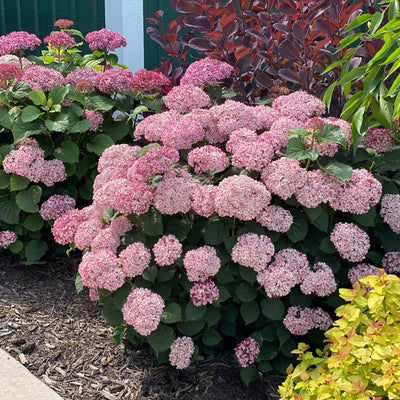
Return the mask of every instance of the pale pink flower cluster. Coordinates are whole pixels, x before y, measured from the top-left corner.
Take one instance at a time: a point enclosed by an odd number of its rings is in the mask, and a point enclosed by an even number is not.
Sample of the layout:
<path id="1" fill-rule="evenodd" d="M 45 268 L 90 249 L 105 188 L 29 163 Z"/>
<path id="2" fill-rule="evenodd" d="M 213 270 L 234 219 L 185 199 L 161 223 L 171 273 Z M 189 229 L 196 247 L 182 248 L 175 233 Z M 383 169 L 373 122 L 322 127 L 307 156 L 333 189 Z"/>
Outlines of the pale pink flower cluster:
<path id="1" fill-rule="evenodd" d="M 319 307 L 315 309 L 307 308 L 302 309 L 301 307 L 297 306 L 291 306 L 288 310 L 286 315 L 283 321 L 283 325 L 289 330 L 291 334 L 296 335 L 303 335 L 307 334 L 309 330 L 316 328 L 325 331 L 332 325 L 332 321 L 328 313 L 323 310 Z"/>
<path id="2" fill-rule="evenodd" d="M 293 223 L 293 217 L 291 213 L 287 210 L 279 206 L 273 205 L 265 207 L 257 217 L 256 219 L 258 223 L 265 227 L 269 230 L 283 233 L 289 231 L 291 226 Z"/>
<path id="3" fill-rule="evenodd" d="M 103 93 L 118 93 L 126 91 L 130 89 L 130 83 L 133 76 L 131 71 L 127 69 L 121 68 L 116 68 L 114 69 L 110 69 L 105 71 L 100 77 L 98 86 L 99 90 Z"/>
<path id="4" fill-rule="evenodd" d="M 221 266 L 221 262 L 219 258 L 215 249 L 209 245 L 205 245 L 189 251 L 185 254 L 183 262 L 189 281 L 194 282 L 207 280 L 208 278 L 217 274 Z"/>
<path id="5" fill-rule="evenodd" d="M 214 85 L 219 81 L 223 79 L 228 78 L 233 70 L 233 67 L 228 63 L 209 57 L 205 58 L 190 64 L 181 80 L 181 85 L 191 84 L 199 87 L 207 85 Z"/>
<path id="6" fill-rule="evenodd" d="M 190 290 L 190 296 L 195 306 L 200 306 L 210 304 L 214 301 L 218 300 L 219 296 L 219 289 L 213 281 L 209 280 L 200 281 L 195 284 Z"/>
<path id="7" fill-rule="evenodd" d="M 269 204 L 271 199 L 271 195 L 263 183 L 244 175 L 236 175 L 225 178 L 219 183 L 215 200 L 215 209 L 218 214 L 223 217 L 226 216 L 235 217 L 243 221 L 251 220 L 257 217 L 263 208 Z"/>
<path id="8" fill-rule="evenodd" d="M 94 302 L 98 301 L 100 298 L 100 296 L 97 290 L 98 289 L 93 289 L 89 288 L 89 299 Z"/>
<path id="9" fill-rule="evenodd" d="M 185 119 L 186 118 L 196 121 L 201 125 L 205 132 L 205 137 L 209 143 L 213 144 L 217 143 L 221 143 L 225 141 L 227 136 L 226 132 L 220 132 L 218 129 L 218 119 L 214 116 L 212 112 L 213 108 L 209 109 L 200 109 L 198 108 L 189 113 L 185 115 Z"/>
<path id="10" fill-rule="evenodd" d="M 2 163 L 4 171 L 7 173 L 14 173 L 25 177 L 33 182 L 41 182 L 48 186 L 54 185 L 54 183 L 62 181 L 66 179 L 66 174 L 64 164 L 59 160 L 44 160 L 44 152 L 39 146 L 38 142 L 32 138 L 28 138 L 21 141 L 17 146 L 17 148 L 6 155 Z"/>
<path id="11" fill-rule="evenodd" d="M 365 257 L 369 249 L 370 245 L 368 234 L 356 225 L 352 223 L 337 223 L 334 228 L 330 236 L 330 238 L 341 258 L 354 262 L 361 262 Z"/>
<path id="12" fill-rule="evenodd" d="M 103 123 L 104 119 L 101 113 L 91 110 L 84 110 L 83 117 L 85 119 L 89 121 L 90 123 L 89 130 L 93 132 L 96 132 L 101 124 Z"/>
<path id="13" fill-rule="evenodd" d="M 10 63 L 6 63 L 4 64 L 0 64 L 0 87 L 7 89 L 15 80 L 19 80 L 20 79 L 22 75 L 22 71 L 17 65 Z"/>
<path id="14" fill-rule="evenodd" d="M 273 124 L 276 120 L 280 118 L 280 114 L 279 110 L 275 109 L 270 106 L 266 105 L 257 105 L 259 106 L 255 106 L 256 115 L 259 123 L 260 128 L 266 129 L 270 129 Z"/>
<path id="15" fill-rule="evenodd" d="M 131 81 L 131 91 L 147 91 L 152 92 L 157 89 L 170 84 L 170 81 L 163 73 L 155 71 L 143 69 L 139 69 L 141 70 L 136 71 L 134 76 Z"/>
<path id="16" fill-rule="evenodd" d="M 18 239 L 18 236 L 13 232 L 9 230 L 4 230 L 6 231 L 0 231 L 0 247 L 4 249 L 8 248 L 8 247 Z"/>
<path id="17" fill-rule="evenodd" d="M 66 80 L 68 82 L 75 87 L 82 86 L 82 83 L 86 83 L 90 88 L 97 88 L 99 84 L 99 80 L 103 73 L 99 71 L 92 68 L 86 67 L 81 67 L 75 69 L 67 75 Z"/>
<path id="18" fill-rule="evenodd" d="M 173 343 L 170 348 L 169 360 L 171 365 L 176 367 L 179 370 L 186 369 L 190 364 L 190 360 L 194 352 L 195 348 L 193 340 L 189 337 L 183 336 L 185 337 L 180 337 L 176 339 Z"/>
<path id="19" fill-rule="evenodd" d="M 166 95 L 165 104 L 170 110 L 174 110 L 180 113 L 187 113 L 197 108 L 209 107 L 211 103 L 210 97 L 202 90 L 196 86 L 189 84 L 184 85 L 176 86 Z"/>
<path id="20" fill-rule="evenodd" d="M 247 337 L 247 338 L 243 340 L 236 346 L 234 350 L 239 364 L 242 368 L 246 368 L 249 365 L 253 364 L 258 356 L 260 352 L 260 345 L 256 340 L 251 337 Z"/>
<path id="21" fill-rule="evenodd" d="M 76 43 L 75 39 L 73 37 L 62 31 L 57 31 L 53 32 L 48 36 L 43 39 L 44 43 L 48 43 L 51 47 L 51 49 L 55 49 L 58 51 L 62 50 L 60 49 L 65 49 L 73 47 Z"/>
<path id="22" fill-rule="evenodd" d="M 139 122 L 135 129 L 134 134 L 135 138 L 139 140 L 139 139 L 144 138 L 151 142 L 156 142 L 161 140 L 161 137 L 164 130 L 169 129 L 170 122 L 170 117 L 172 114 L 172 120 L 178 119 L 179 121 L 180 114 L 172 112 L 162 112 L 164 113 L 150 115 L 145 118 Z"/>
<path id="23" fill-rule="evenodd" d="M 145 247 L 143 243 L 139 242 L 134 242 L 136 243 L 131 244 L 121 251 L 118 257 L 122 264 L 122 270 L 126 275 L 128 277 L 133 277 L 141 275 L 144 271 L 150 264 L 151 258 L 151 254 L 149 250 Z"/>
<path id="24" fill-rule="evenodd" d="M 356 266 L 349 269 L 348 274 L 348 278 L 353 285 L 356 281 L 357 281 L 366 276 L 373 275 L 379 275 L 379 271 L 377 267 L 371 264 L 365 263 L 361 263 Z"/>
<path id="25" fill-rule="evenodd" d="M 182 245 L 178 239 L 173 235 L 164 235 L 157 241 L 152 250 L 153 252 L 155 261 L 157 265 L 162 266 L 171 265 L 181 256 L 182 252 Z"/>
<path id="26" fill-rule="evenodd" d="M 400 195 L 396 194 L 385 194 L 381 200 L 381 207 L 380 214 L 385 222 L 389 225 L 393 232 L 400 234 Z"/>
<path id="27" fill-rule="evenodd" d="M 197 174 L 208 173 L 214 171 L 222 171 L 229 166 L 229 160 L 225 153 L 219 148 L 211 145 L 201 146 L 190 151 L 188 155 L 188 164 L 192 167 L 194 167 L 194 169 Z"/>
<path id="28" fill-rule="evenodd" d="M 73 236 L 73 241 L 75 245 L 78 249 L 82 250 L 90 246 L 95 237 L 96 237 L 103 227 L 103 224 L 99 218 L 92 218 L 80 223 L 75 232 Z M 53 236 L 54 234 L 54 227 L 53 229 Z"/>
<path id="29" fill-rule="evenodd" d="M 113 51 L 120 47 L 125 47 L 127 43 L 125 38 L 117 32 L 104 28 L 103 29 L 96 31 L 91 32 L 86 35 L 85 39 L 89 44 L 89 48 L 93 51 L 99 49 L 103 51 L 107 51 L 109 50 Z"/>
<path id="30" fill-rule="evenodd" d="M 120 144 L 118 145 L 114 145 L 104 150 L 99 160 L 98 165 L 98 170 L 101 174 L 106 168 L 121 168 L 127 171 L 128 169 L 138 157 L 139 152 L 142 150 L 139 146 L 130 146 L 127 144 Z"/>
<path id="31" fill-rule="evenodd" d="M 22 81 L 28 83 L 31 89 L 34 90 L 50 91 L 52 89 L 57 86 L 61 86 L 65 84 L 65 79 L 61 73 L 51 68 L 38 65 L 32 65 L 23 69 L 23 73 L 20 79 Z"/>
<path id="32" fill-rule="evenodd" d="M 382 260 L 382 266 L 387 273 L 399 273 L 400 271 L 400 252 L 387 252 L 384 256 Z"/>
<path id="33" fill-rule="evenodd" d="M 264 235 L 258 235 L 254 233 L 247 233 L 239 236 L 237 242 L 232 249 L 231 253 L 231 257 L 233 261 L 247 267 L 253 268 L 257 273 L 266 267 L 270 261 L 275 251 L 275 247 L 269 237 Z"/>
<path id="34" fill-rule="evenodd" d="M 310 271 L 304 278 L 300 286 L 301 291 L 305 294 L 309 295 L 314 294 L 320 297 L 324 297 L 330 295 L 337 289 L 337 285 L 335 279 L 332 269 L 326 264 L 322 262 L 318 262 L 313 267 L 315 271 Z"/>
<path id="35" fill-rule="evenodd" d="M 364 148 L 368 147 L 374 150 L 379 153 L 383 153 L 388 152 L 392 150 L 393 140 L 390 129 L 380 128 L 374 128 L 367 131 L 359 144 L 359 147 Z"/>
<path id="36" fill-rule="evenodd" d="M 274 101 L 272 105 L 273 108 L 278 110 L 282 116 L 287 116 L 291 118 L 301 120 L 299 121 L 304 121 L 313 116 L 318 116 L 322 114 L 327 110 L 323 102 L 316 97 L 306 92 L 302 91 L 296 91 L 291 94 L 277 97 Z"/>
<path id="37" fill-rule="evenodd" d="M 88 252 L 83 255 L 82 260 L 79 266 L 78 270 L 84 285 L 92 289 L 100 288 L 115 291 L 123 285 L 125 281 L 125 273 L 121 270 L 119 261 L 116 255 L 111 251 L 107 249 L 101 249 L 95 252 Z"/>
<path id="38" fill-rule="evenodd" d="M 306 148 L 310 149 L 312 143 L 312 148 L 317 150 L 319 155 L 322 156 L 333 157 L 337 152 L 339 148 L 339 143 L 328 142 L 318 143 L 317 139 L 316 141 L 312 142 L 312 137 L 308 136 L 305 141 Z M 318 137 L 318 134 L 322 133 L 324 125 L 330 124 L 335 125 L 330 122 L 327 118 L 315 117 L 310 119 L 306 122 L 305 127 L 307 130 L 312 131 L 314 137 Z"/>
<path id="39" fill-rule="evenodd" d="M 42 203 L 41 207 L 39 212 L 44 221 L 54 220 L 60 217 L 66 213 L 66 212 L 71 210 L 75 208 L 76 204 L 75 199 L 67 195 L 52 195 L 49 199 Z"/>
<path id="40" fill-rule="evenodd" d="M 132 326 L 140 335 L 147 336 L 157 329 L 165 306 L 164 301 L 161 296 L 153 292 L 146 288 L 136 288 L 131 291 L 122 309 L 123 316 L 126 323 Z"/>
<path id="41" fill-rule="evenodd" d="M 215 211 L 215 198 L 217 193 L 218 187 L 211 185 L 202 185 L 198 184 L 193 186 L 192 193 L 192 209 L 198 214 L 204 217 L 210 217 Z"/>
<path id="42" fill-rule="evenodd" d="M 12 54 L 16 54 L 27 49 L 34 50 L 37 46 L 41 44 L 41 40 L 35 35 L 29 33 L 25 31 L 15 31 L 6 35 L 0 36 L 0 55 Z"/>
<path id="43" fill-rule="evenodd" d="M 52 233 L 55 240 L 58 244 L 66 245 L 74 242 L 74 238 L 80 224 L 84 222 L 88 219 L 86 214 L 84 210 L 74 209 L 73 210 L 67 211 L 64 215 L 57 219 L 56 219 L 52 228 Z"/>
<path id="44" fill-rule="evenodd" d="M 286 200 L 291 197 L 294 193 L 306 183 L 307 177 L 307 173 L 305 169 L 301 167 L 299 161 L 285 157 L 282 157 L 270 163 L 261 173 L 261 177 L 269 191 L 277 195 L 283 199 Z"/>

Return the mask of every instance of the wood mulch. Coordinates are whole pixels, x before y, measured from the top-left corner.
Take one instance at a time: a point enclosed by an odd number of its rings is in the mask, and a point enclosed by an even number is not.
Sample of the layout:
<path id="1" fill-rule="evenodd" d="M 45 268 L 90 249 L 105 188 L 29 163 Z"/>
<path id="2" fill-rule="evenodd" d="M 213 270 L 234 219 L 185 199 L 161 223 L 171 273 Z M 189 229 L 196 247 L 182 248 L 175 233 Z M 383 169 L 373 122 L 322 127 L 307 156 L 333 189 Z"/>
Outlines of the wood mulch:
<path id="1" fill-rule="evenodd" d="M 65 400 L 115 400 L 119 399 L 152 400 L 198 400 L 202 399 L 213 400 L 275 400 L 280 398 L 277 389 L 283 377 L 270 375 L 262 376 L 247 388 L 241 381 L 238 368 L 231 354 L 224 354 L 203 359 L 194 363 L 187 370 L 179 371 L 167 364 L 159 365 L 148 347 L 133 348 L 127 341 L 116 347 L 112 340 L 112 329 L 100 317 L 101 307 L 89 300 L 86 290 L 78 295 L 75 290 L 74 281 L 79 260 L 64 258 L 54 259 L 42 264 L 24 265 L 3 252 L 0 261 L 0 347 L 22 363 L 32 373 L 55 391 Z"/>

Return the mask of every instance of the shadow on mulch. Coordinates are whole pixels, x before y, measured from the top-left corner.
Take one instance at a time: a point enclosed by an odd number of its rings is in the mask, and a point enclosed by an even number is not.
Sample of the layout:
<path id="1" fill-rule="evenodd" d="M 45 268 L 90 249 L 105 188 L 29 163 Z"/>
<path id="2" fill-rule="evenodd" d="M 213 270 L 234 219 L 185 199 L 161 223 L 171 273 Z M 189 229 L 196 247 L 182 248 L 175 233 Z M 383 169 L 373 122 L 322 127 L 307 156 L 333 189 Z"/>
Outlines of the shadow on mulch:
<path id="1" fill-rule="evenodd" d="M 208 357 L 191 365 L 187 370 L 179 371 L 167 364 L 159 365 L 149 348 L 133 348 L 128 342 L 116 347 L 111 338 L 113 330 L 100 318 L 101 308 L 89 300 L 86 291 L 77 295 L 74 283 L 79 259 L 55 258 L 42 264 L 24 265 L 3 252 L 0 263 L 0 347 L 8 352 L 29 370 L 66 400 L 116 400 L 120 399 L 151 400 L 205 400 L 275 400 L 280 398 L 276 387 L 283 381 L 281 376 L 264 375 L 247 388 L 241 381 L 231 353 Z"/>

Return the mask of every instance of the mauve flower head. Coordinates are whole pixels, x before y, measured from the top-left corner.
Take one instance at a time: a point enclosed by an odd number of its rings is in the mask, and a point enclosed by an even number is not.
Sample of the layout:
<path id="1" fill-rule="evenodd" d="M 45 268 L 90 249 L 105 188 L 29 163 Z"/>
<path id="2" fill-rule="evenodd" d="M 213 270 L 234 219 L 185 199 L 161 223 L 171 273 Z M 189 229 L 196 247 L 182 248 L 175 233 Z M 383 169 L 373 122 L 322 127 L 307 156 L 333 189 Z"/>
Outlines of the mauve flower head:
<path id="1" fill-rule="evenodd" d="M 215 211 L 215 196 L 216 198 L 218 187 L 211 185 L 207 185 L 195 184 L 192 190 L 192 207 L 193 211 L 200 215 L 204 217 L 210 217 Z"/>
<path id="2" fill-rule="evenodd" d="M 200 281 L 196 283 L 190 290 L 190 296 L 195 306 L 198 307 L 203 305 L 212 304 L 212 302 L 218 300 L 219 296 L 219 290 L 215 283 L 210 280 L 206 280 L 204 281 Z"/>
<path id="3" fill-rule="evenodd" d="M 138 123 L 134 132 L 134 137 L 139 140 L 143 138 L 151 142 L 156 142 L 161 140 L 161 136 L 163 131 L 170 127 L 169 126 L 170 117 L 172 114 L 172 119 L 179 118 L 180 114 L 170 111 L 172 112 L 165 112 L 158 114 L 149 115 Z"/>
<path id="4" fill-rule="evenodd" d="M 279 152 L 279 150 L 286 146 L 290 136 L 286 133 L 293 128 L 299 127 L 303 127 L 304 122 L 296 119 L 284 116 L 281 117 L 274 121 L 269 131 L 264 132 L 262 136 L 267 136 L 272 143 L 276 152 Z"/>
<path id="5" fill-rule="evenodd" d="M 132 73 L 130 70 L 122 68 L 116 68 L 114 69 L 109 69 L 104 72 L 100 77 L 98 87 L 101 92 L 106 93 L 118 93 L 126 91 L 130 89 L 130 84 L 132 77 Z"/>
<path id="6" fill-rule="evenodd" d="M 285 200 L 291 197 L 295 193 L 297 189 L 301 187 L 306 183 L 307 177 L 307 171 L 301 167 L 299 161 L 285 157 L 282 157 L 268 164 L 266 168 L 261 173 L 261 177 L 265 184 L 268 190 Z"/>
<path id="7" fill-rule="evenodd" d="M 180 337 L 175 340 L 171 346 L 170 351 L 169 358 L 170 364 L 180 370 L 187 368 L 190 364 L 190 360 L 194 352 L 195 348 L 193 341 L 190 337 Z"/>
<path id="8" fill-rule="evenodd" d="M 243 340 L 236 346 L 234 350 L 240 366 L 243 368 L 245 368 L 249 365 L 253 364 L 255 360 L 258 356 L 260 352 L 260 345 L 256 340 L 251 337 L 247 337 L 247 338 Z"/>
<path id="9" fill-rule="evenodd" d="M 225 153 L 219 148 L 211 145 L 201 146 L 190 151 L 188 155 L 188 164 L 194 169 L 197 174 L 208 173 L 215 171 L 222 171 L 229 166 L 229 160 Z"/>
<path id="10" fill-rule="evenodd" d="M 13 232 L 9 230 L 4 230 L 6 231 L 0 231 L 0 247 L 4 249 L 8 248 L 8 247 L 18 239 L 18 236 Z"/>
<path id="11" fill-rule="evenodd" d="M 183 262 L 189 281 L 194 282 L 207 280 L 208 278 L 217 274 L 221 266 L 221 262 L 219 258 L 215 249 L 216 248 L 207 245 L 188 251 L 185 255 Z"/>
<path id="12" fill-rule="evenodd" d="M 284 268 L 288 271 L 292 272 L 296 277 L 297 283 L 301 283 L 304 279 L 309 273 L 309 263 L 306 255 L 295 249 L 291 248 L 287 248 L 278 251 L 275 255 L 275 260 L 272 265 L 278 266 Z"/>
<path id="13" fill-rule="evenodd" d="M 49 199 L 42 203 L 41 207 L 39 212 L 44 221 L 54 220 L 60 217 L 66 213 L 66 212 L 75 208 L 76 203 L 75 199 L 67 195 L 52 195 Z"/>
<path id="14" fill-rule="evenodd" d="M 187 85 L 176 86 L 167 94 L 165 102 L 166 107 L 170 109 L 170 110 L 174 110 L 180 113 L 187 113 L 197 108 L 202 108 L 209 107 L 211 103 L 210 97 L 202 90 L 196 86 L 187 84 Z"/>
<path id="15" fill-rule="evenodd" d="M 90 88 L 97 88 L 99 84 L 100 77 L 102 76 L 102 72 L 99 71 L 92 68 L 86 67 L 79 67 L 70 72 L 66 77 L 66 81 L 76 88 L 80 83 L 85 82 L 90 82 Z"/>
<path id="16" fill-rule="evenodd" d="M 72 20 L 64 19 L 60 19 L 56 20 L 53 26 L 61 29 L 65 29 L 70 27 L 74 25 L 74 22 Z"/>
<path id="17" fill-rule="evenodd" d="M 120 244 L 120 235 L 116 233 L 113 229 L 108 226 L 98 231 L 96 236 L 93 239 L 90 245 L 92 252 L 97 252 L 105 250 L 110 251 L 115 254 L 117 253 L 117 250 Z"/>
<path id="18" fill-rule="evenodd" d="M 174 235 L 170 234 L 171 235 L 164 235 L 157 241 L 152 250 L 154 254 L 154 259 L 157 265 L 162 266 L 171 265 L 181 256 L 182 252 L 182 244 Z"/>
<path id="19" fill-rule="evenodd" d="M 101 173 L 107 168 L 111 167 L 116 168 L 121 168 L 127 171 L 128 169 L 134 162 L 138 157 L 138 155 L 142 149 L 138 146 L 130 146 L 127 144 L 120 144 L 111 146 L 104 150 L 99 160 L 98 165 L 98 171 Z"/>
<path id="20" fill-rule="evenodd" d="M 212 109 L 195 109 L 183 117 L 190 119 L 199 123 L 203 128 L 205 132 L 205 138 L 209 143 L 213 144 L 217 143 L 221 143 L 225 141 L 227 137 L 227 133 L 223 131 L 222 132 L 218 130 L 218 121 L 216 117 L 212 114 Z"/>
<path id="21" fill-rule="evenodd" d="M 291 213 L 287 210 L 279 206 L 273 205 L 265 207 L 257 217 L 256 219 L 258 223 L 265 227 L 269 230 L 283 233 L 288 231 L 293 223 L 293 217 Z"/>
<path id="22" fill-rule="evenodd" d="M 114 167 L 109 167 L 104 169 L 101 173 L 96 176 L 93 185 L 93 193 L 97 192 L 107 183 L 115 179 L 126 178 L 127 178 L 127 172 L 125 169 L 117 167 L 113 168 Z"/>
<path id="23" fill-rule="evenodd" d="M 80 224 L 84 222 L 88 219 L 83 210 L 75 209 L 67 211 L 62 217 L 55 220 L 52 230 L 53 235 L 56 242 L 63 245 L 69 244 L 74 242 L 74 238 Z"/>
<path id="24" fill-rule="evenodd" d="M 352 223 L 337 223 L 334 228 L 330 236 L 330 238 L 341 258 L 354 262 L 361 262 L 365 257 L 369 249 L 370 245 L 368 234 L 356 225 Z"/>
<path id="25" fill-rule="evenodd" d="M 286 316 L 283 320 L 283 324 L 285 328 L 289 330 L 291 334 L 301 336 L 306 334 L 315 327 L 314 316 L 311 308 L 307 308 L 303 309 L 298 306 L 292 306 L 288 308 Z"/>
<path id="26" fill-rule="evenodd" d="M 109 50 L 113 51 L 120 47 L 125 47 L 127 43 L 125 38 L 117 32 L 104 28 L 103 29 L 96 31 L 91 32 L 86 35 L 85 39 L 89 44 L 89 48 L 93 51 L 98 49 L 103 51 L 107 51 Z"/>
<path id="27" fill-rule="evenodd" d="M 118 236 L 124 235 L 129 231 L 133 229 L 133 225 L 127 217 L 123 216 L 118 216 L 118 217 L 112 220 L 110 224 L 110 229 L 112 229 Z"/>
<path id="28" fill-rule="evenodd" d="M 354 283 L 364 277 L 371 275 L 379 275 L 379 269 L 374 265 L 367 263 L 361 263 L 356 266 L 349 269 L 348 273 L 348 277 L 351 283 L 354 285 Z"/>
<path id="29" fill-rule="evenodd" d="M 265 206 L 267 206 L 271 200 L 271 196 L 264 184 L 244 175 L 235 175 L 223 179 L 219 184 L 215 200 L 215 210 L 221 217 L 226 216 L 235 217 L 243 221 L 248 221 L 257 217 Z"/>
<path id="30" fill-rule="evenodd" d="M 90 110 L 84 110 L 83 117 L 85 119 L 89 121 L 90 122 L 89 131 L 96 132 L 101 124 L 103 123 L 104 119 L 101 113 L 99 112 L 94 111 Z"/>
<path id="31" fill-rule="evenodd" d="M 288 295 L 293 287 L 298 283 L 297 275 L 292 271 L 283 266 L 277 263 L 273 263 L 268 267 L 258 271 L 257 276 L 257 282 L 264 287 L 264 289 L 268 297 L 282 297 Z"/>
<path id="32" fill-rule="evenodd" d="M 163 73 L 151 70 L 141 69 L 136 71 L 131 81 L 131 91 L 141 91 L 152 92 L 158 90 L 163 86 L 170 85 L 170 81 Z"/>
<path id="33" fill-rule="evenodd" d="M 0 36 L 0 55 L 13 54 L 17 54 L 21 51 L 28 50 L 26 49 L 34 50 L 37 46 L 41 44 L 41 40 L 35 35 L 29 33 L 25 31 L 15 31 L 6 35 Z"/>
<path id="34" fill-rule="evenodd" d="M 280 118 L 281 116 L 279 110 L 275 109 L 270 106 L 266 105 L 257 105 L 259 106 L 255 106 L 256 116 L 261 130 L 262 129 L 270 129 L 274 122 Z"/>
<path id="35" fill-rule="evenodd" d="M 134 242 L 136 243 L 131 244 L 121 251 L 119 255 L 119 259 L 121 262 L 123 271 L 127 277 L 133 277 L 141 275 L 144 271 L 150 264 L 151 259 L 151 255 L 150 250 L 145 247 L 143 243 L 139 242 Z"/>
<path id="36" fill-rule="evenodd" d="M 231 256 L 232 260 L 244 266 L 252 268 L 257 272 L 258 272 L 265 268 L 271 260 L 271 258 L 275 251 L 274 245 L 267 235 L 258 235 L 254 233 L 247 233 L 239 236 L 237 242 L 232 249 Z"/>
<path id="37" fill-rule="evenodd" d="M 59 51 L 62 49 L 67 49 L 72 47 L 77 44 L 76 43 L 75 39 L 73 37 L 62 31 L 57 31 L 53 32 L 48 36 L 43 39 L 44 43 L 48 43 L 50 46 L 50 48 Z"/>
<path id="38" fill-rule="evenodd" d="M 322 262 L 319 262 L 314 265 L 314 271 L 310 271 L 304 278 L 300 286 L 301 291 L 305 294 L 309 295 L 314 294 L 318 296 L 323 297 L 327 296 L 334 292 L 337 288 L 334 275 L 332 269 L 326 264 Z"/>
<path id="39" fill-rule="evenodd" d="M 396 194 L 385 194 L 381 200 L 381 208 L 380 213 L 385 223 L 387 223 L 394 233 L 400 234 L 400 195 Z"/>
<path id="40" fill-rule="evenodd" d="M 75 245 L 78 249 L 82 250 L 90 246 L 93 240 L 97 235 L 103 227 L 103 224 L 99 218 L 92 218 L 79 224 L 74 235 L 73 241 Z"/>
<path id="41" fill-rule="evenodd" d="M 51 68 L 38 65 L 33 65 L 27 67 L 23 69 L 23 73 L 20 80 L 29 84 L 30 88 L 33 90 L 51 91 L 50 90 L 57 86 L 61 86 L 65 84 L 65 79 L 61 73 Z"/>
<path id="42" fill-rule="evenodd" d="M 19 80 L 21 78 L 22 74 L 22 70 L 16 65 L 11 63 L 7 63 L 3 64 L 0 63 L 0 87 L 7 89 L 15 80 Z"/>
<path id="43" fill-rule="evenodd" d="M 136 288 L 131 291 L 122 309 L 123 316 L 126 323 L 132 326 L 140 335 L 147 336 L 157 329 L 165 306 L 164 301 L 161 296 L 153 292 L 146 288 Z"/>
<path id="44" fill-rule="evenodd" d="M 312 316 L 314 323 L 314 328 L 319 329 L 323 331 L 327 330 L 332 326 L 333 322 L 329 314 L 321 308 L 317 306 L 317 308 L 312 309 Z"/>
<path id="45" fill-rule="evenodd" d="M 62 161 L 54 159 L 52 160 L 42 160 L 42 164 L 41 162 L 40 165 L 37 165 L 37 169 L 39 176 L 39 180 L 47 186 L 49 187 L 54 185 L 55 183 L 63 181 L 67 178 L 65 167 Z"/>
<path id="46" fill-rule="evenodd" d="M 196 86 L 214 85 L 221 80 L 229 77 L 233 70 L 233 67 L 228 63 L 209 57 L 205 58 L 190 64 L 181 80 L 181 85 L 190 84 Z"/>
<path id="47" fill-rule="evenodd" d="M 364 136 L 359 144 L 359 148 L 370 148 L 374 150 L 379 153 L 383 153 L 388 152 L 392 150 L 393 140 L 390 129 L 380 128 L 374 128 L 372 129 L 368 129 Z"/>
<path id="48" fill-rule="evenodd" d="M 387 273 L 399 273 L 400 271 L 400 252 L 387 252 L 384 256 L 382 260 L 382 266 Z"/>
<path id="49" fill-rule="evenodd" d="M 123 285 L 125 281 L 125 275 L 120 267 L 120 263 L 116 255 L 112 251 L 104 249 L 106 250 L 100 250 L 96 252 L 91 251 L 84 254 L 78 269 L 80 275 L 82 279 L 82 283 L 89 288 L 94 289 L 100 288 L 115 291 Z"/>

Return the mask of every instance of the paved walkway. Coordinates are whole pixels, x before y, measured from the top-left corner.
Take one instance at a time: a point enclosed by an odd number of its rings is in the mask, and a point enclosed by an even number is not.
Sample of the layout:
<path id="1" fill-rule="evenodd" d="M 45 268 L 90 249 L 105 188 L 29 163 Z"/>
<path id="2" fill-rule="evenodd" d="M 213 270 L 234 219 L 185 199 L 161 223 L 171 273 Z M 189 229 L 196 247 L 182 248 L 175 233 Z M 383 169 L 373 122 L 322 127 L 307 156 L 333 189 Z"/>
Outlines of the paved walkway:
<path id="1" fill-rule="evenodd" d="M 25 367 L 6 352 L 0 349 L 0 400 L 63 400 L 62 398 L 38 379 L 31 374 Z"/>

